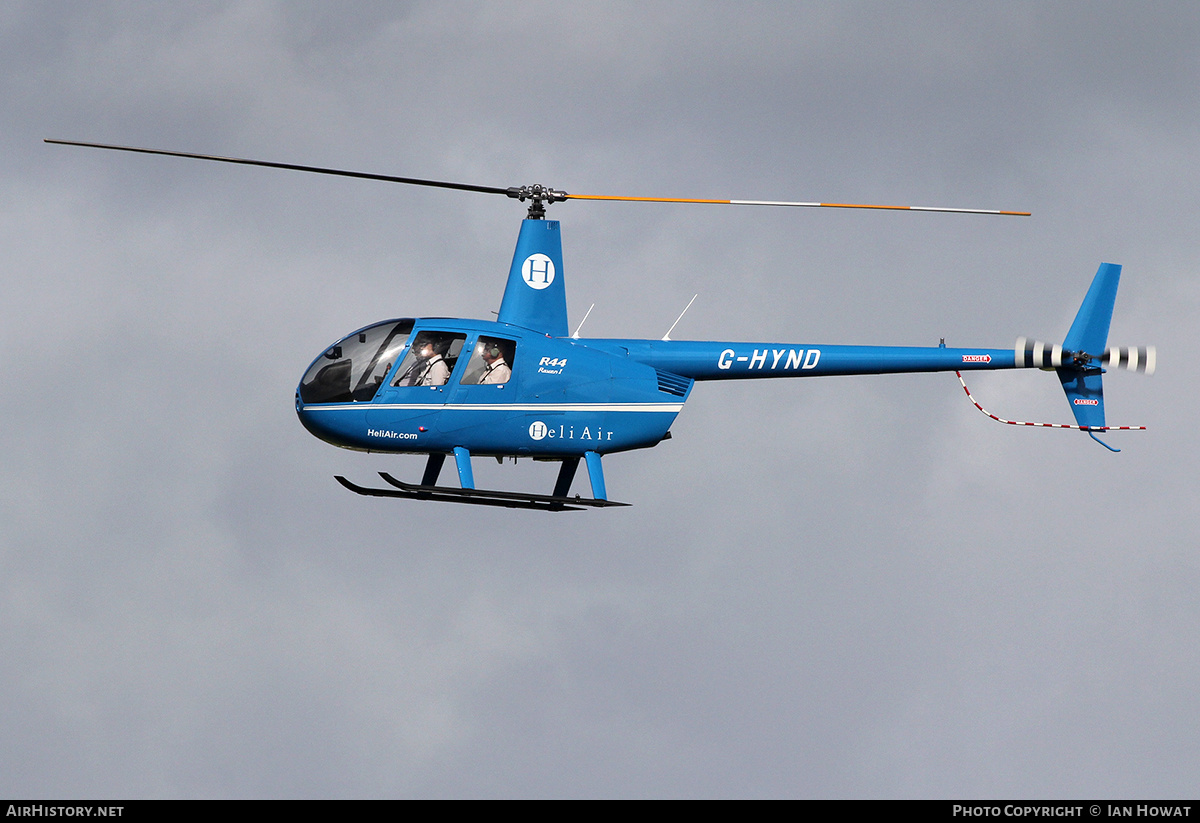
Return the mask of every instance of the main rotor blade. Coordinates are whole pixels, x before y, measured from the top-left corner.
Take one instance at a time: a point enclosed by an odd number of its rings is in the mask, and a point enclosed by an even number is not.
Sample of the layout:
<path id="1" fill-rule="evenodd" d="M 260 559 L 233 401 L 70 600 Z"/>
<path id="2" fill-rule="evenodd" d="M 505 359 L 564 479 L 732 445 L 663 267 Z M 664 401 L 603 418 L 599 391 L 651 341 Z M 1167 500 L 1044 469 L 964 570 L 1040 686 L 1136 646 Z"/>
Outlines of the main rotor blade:
<path id="1" fill-rule="evenodd" d="M 45 143 L 175 157 L 306 172 L 344 177 L 501 195 L 515 199 L 549 203 L 566 200 L 618 201 L 793 207 L 896 210 L 1015 216 L 1030 216 L 1029 212 L 923 206 L 910 206 L 812 202 L 645 197 L 570 194 L 539 186 L 510 187 L 506 188 L 378 174 L 312 166 L 156 149 L 46 138 Z"/>
<path id="2" fill-rule="evenodd" d="M 428 180 L 293 164 L 154 149 L 84 142 L 50 139 L 44 139 L 46 143 L 157 155 L 168 156 L 306 172 L 354 178 L 476 192 L 510 196 L 509 189 L 451 182 Z"/>
<path id="3" fill-rule="evenodd" d="M 923 206 L 905 206 L 812 202 L 705 199 L 613 196 L 567 194 L 567 200 L 595 200 L 706 204 L 797 207 L 896 210 L 1016 216 L 1032 216 L 1029 212 Z"/>

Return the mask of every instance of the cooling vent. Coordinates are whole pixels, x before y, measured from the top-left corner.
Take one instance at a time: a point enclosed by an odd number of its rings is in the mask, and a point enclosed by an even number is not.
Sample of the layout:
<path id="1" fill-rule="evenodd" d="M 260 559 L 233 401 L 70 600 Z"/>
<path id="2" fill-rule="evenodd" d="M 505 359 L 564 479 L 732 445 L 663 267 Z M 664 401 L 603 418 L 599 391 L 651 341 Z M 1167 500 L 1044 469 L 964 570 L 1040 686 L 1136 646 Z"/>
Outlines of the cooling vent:
<path id="1" fill-rule="evenodd" d="M 660 391 L 676 396 L 685 396 L 688 392 L 692 384 L 692 380 L 672 373 L 656 370 L 658 385 Z"/>

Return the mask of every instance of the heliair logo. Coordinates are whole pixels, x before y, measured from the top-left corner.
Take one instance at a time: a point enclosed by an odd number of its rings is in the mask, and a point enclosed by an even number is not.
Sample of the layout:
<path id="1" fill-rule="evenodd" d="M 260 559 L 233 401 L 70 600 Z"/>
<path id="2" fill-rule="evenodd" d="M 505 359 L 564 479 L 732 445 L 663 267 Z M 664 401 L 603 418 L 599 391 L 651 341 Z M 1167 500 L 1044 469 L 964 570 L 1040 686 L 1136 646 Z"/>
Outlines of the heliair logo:
<path id="1" fill-rule="evenodd" d="M 553 262 L 547 255 L 536 253 L 526 258 L 522 266 L 522 276 L 526 284 L 537 291 L 549 287 L 555 278 L 555 267 Z"/>
<path id="2" fill-rule="evenodd" d="M 535 440 L 541 440 L 547 435 L 547 428 L 546 424 L 540 421 L 536 421 L 530 425 L 529 430 L 530 437 Z"/>

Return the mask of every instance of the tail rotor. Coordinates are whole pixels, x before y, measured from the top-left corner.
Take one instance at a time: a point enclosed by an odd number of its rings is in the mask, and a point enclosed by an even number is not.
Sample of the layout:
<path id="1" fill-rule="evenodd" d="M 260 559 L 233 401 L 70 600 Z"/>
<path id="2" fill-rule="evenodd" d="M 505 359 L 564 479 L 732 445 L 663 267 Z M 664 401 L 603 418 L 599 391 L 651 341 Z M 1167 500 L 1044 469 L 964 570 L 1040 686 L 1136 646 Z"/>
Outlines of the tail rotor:
<path id="1" fill-rule="evenodd" d="M 1084 351 L 1071 351 L 1060 345 L 1018 337 L 1014 349 L 1017 368 L 1037 368 L 1048 370 L 1064 368 L 1086 369 L 1100 367 L 1107 369 L 1120 369 L 1152 375 L 1156 368 L 1156 347 L 1152 345 L 1133 347 L 1106 347 L 1101 355 L 1097 356 Z"/>
<path id="2" fill-rule="evenodd" d="M 1156 367 L 1156 349 L 1152 346 L 1128 347 L 1108 347 L 1107 338 L 1121 272 L 1121 265 L 1101 263 L 1071 327 L 1061 345 L 1019 337 L 1014 347 L 1014 367 L 1019 368 L 1035 368 L 1056 372 L 1077 422 L 1073 425 L 1016 421 L 1000 417 L 985 410 L 963 385 L 968 397 L 979 410 L 996 420 L 1008 424 L 1082 430 L 1110 451 L 1119 451 L 1098 438 L 1095 433 L 1116 430 L 1144 430 L 1145 426 L 1110 426 L 1106 424 L 1102 376 L 1107 369 L 1121 369 L 1153 375 Z"/>
<path id="3" fill-rule="evenodd" d="M 1105 350 L 1102 360 L 1104 367 L 1114 369 L 1123 369 L 1152 375 L 1156 367 L 1156 347 L 1152 346 L 1128 347 L 1110 347 Z"/>

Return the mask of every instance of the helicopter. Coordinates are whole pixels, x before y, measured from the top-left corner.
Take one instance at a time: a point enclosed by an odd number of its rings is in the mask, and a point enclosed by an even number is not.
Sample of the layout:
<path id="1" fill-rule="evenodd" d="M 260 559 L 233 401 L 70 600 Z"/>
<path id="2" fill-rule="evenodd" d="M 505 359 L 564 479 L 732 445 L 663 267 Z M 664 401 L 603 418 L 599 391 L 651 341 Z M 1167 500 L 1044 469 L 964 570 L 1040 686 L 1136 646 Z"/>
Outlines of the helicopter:
<path id="1" fill-rule="evenodd" d="M 1081 430 L 1114 453 L 1118 450 L 1096 436 L 1110 430 L 1145 430 L 1144 426 L 1106 426 L 1101 378 L 1107 367 L 1154 373 L 1155 347 L 1107 347 L 1107 338 L 1122 266 L 1102 262 L 1061 345 L 1019 338 L 1012 349 L 912 347 L 671 340 L 671 329 L 660 339 L 584 338 L 569 332 L 560 222 L 546 218 L 547 205 L 573 200 L 594 200 L 820 208 L 879 209 L 1028 217 L 1028 212 L 933 207 L 787 201 L 719 200 L 572 194 L 540 185 L 503 188 L 148 148 L 48 139 L 47 143 L 212 161 L 506 196 L 527 204 L 496 320 L 402 317 L 372 323 L 346 335 L 318 354 L 303 374 L 295 395 L 295 411 L 306 430 L 331 445 L 357 451 L 426 455 L 421 481 L 412 484 L 380 471 L 385 486 L 362 486 L 340 475 L 334 478 L 349 491 L 368 496 L 552 511 L 628 506 L 609 498 L 601 462 L 605 455 L 651 447 L 671 437 L 671 426 L 699 381 L 955 371 L 970 401 L 990 418 L 1007 424 Z M 1056 373 L 1075 417 L 1075 424 L 1023 422 L 1000 417 L 984 409 L 967 389 L 962 372 L 1036 367 Z M 550 494 L 476 488 L 471 457 L 528 458 L 561 464 Z M 569 496 L 581 460 L 588 472 L 591 497 Z M 447 457 L 454 457 L 459 486 L 438 485 Z"/>

